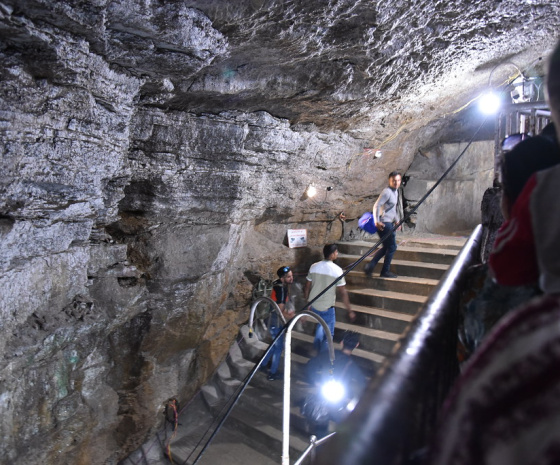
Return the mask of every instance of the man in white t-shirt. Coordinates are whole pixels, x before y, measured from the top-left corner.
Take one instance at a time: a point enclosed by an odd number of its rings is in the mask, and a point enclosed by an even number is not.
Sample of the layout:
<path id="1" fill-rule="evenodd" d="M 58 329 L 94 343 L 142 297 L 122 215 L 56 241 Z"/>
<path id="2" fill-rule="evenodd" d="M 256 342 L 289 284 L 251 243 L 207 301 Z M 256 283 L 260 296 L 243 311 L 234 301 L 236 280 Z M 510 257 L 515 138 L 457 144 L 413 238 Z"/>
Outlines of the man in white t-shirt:
<path id="1" fill-rule="evenodd" d="M 334 335 L 335 319 L 335 307 L 337 290 L 347 310 L 350 321 L 354 321 L 356 317 L 355 313 L 351 308 L 344 278 L 340 279 L 337 283 L 321 295 L 324 290 L 343 274 L 343 270 L 333 262 L 338 256 L 338 249 L 336 244 L 326 244 L 323 249 L 324 260 L 323 260 L 312 265 L 308 274 L 304 294 L 307 301 L 312 303 L 310 310 L 323 318 L 327 324 L 332 335 Z M 320 351 L 327 348 L 326 341 L 326 336 L 322 326 L 318 324 L 316 330 L 314 342 L 315 350 Z"/>

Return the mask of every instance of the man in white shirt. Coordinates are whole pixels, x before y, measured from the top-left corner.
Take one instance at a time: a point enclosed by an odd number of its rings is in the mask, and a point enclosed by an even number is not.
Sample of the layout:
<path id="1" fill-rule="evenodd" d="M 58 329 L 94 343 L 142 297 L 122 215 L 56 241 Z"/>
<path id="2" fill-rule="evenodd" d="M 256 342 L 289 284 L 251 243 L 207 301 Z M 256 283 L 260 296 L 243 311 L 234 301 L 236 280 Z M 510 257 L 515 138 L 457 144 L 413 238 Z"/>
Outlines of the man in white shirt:
<path id="1" fill-rule="evenodd" d="M 331 335 L 334 335 L 335 319 L 335 307 L 337 290 L 347 310 L 350 321 L 354 321 L 356 317 L 355 313 L 351 308 L 344 278 L 340 279 L 334 286 L 327 290 L 324 294 L 320 295 L 322 291 L 330 285 L 343 274 L 343 270 L 333 262 L 338 256 L 338 249 L 336 244 L 326 244 L 323 249 L 324 260 L 323 260 L 312 265 L 308 274 L 304 293 L 305 297 L 308 302 L 314 301 L 310 307 L 311 311 L 322 317 L 325 321 L 330 329 Z M 314 342 L 314 347 L 318 352 L 327 348 L 326 341 L 326 336 L 322 326 L 318 324 L 316 330 Z M 319 295 L 318 299 L 313 301 Z"/>

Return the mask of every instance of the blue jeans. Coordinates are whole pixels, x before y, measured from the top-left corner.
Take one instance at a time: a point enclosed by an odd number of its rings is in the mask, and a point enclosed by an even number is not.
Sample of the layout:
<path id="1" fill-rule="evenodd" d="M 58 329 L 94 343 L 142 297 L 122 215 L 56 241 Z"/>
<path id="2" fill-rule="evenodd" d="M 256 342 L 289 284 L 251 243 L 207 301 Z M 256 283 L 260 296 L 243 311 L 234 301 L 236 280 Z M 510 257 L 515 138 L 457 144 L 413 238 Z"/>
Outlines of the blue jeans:
<path id="1" fill-rule="evenodd" d="M 334 336 L 335 320 L 335 306 L 331 307 L 325 311 L 320 311 L 316 309 L 311 306 L 311 310 L 322 318 L 326 323 L 329 329 L 332 337 Z M 325 333 L 321 324 L 317 323 L 314 341 L 313 345 L 315 349 L 319 352 L 328 349 L 327 341 Z"/>
<path id="2" fill-rule="evenodd" d="M 284 348 L 284 336 L 276 341 L 260 366 L 266 366 L 270 359 L 272 358 L 271 366 L 269 372 L 271 374 L 276 374 L 278 370 L 282 352 Z M 273 339 L 279 334 L 282 328 L 276 327 L 272 326 L 274 327 L 270 327 L 269 332 Z"/>
<path id="3" fill-rule="evenodd" d="M 372 273 L 375 267 L 381 258 L 385 257 L 381 273 L 382 274 L 390 271 L 390 267 L 393 256 L 397 248 L 395 231 L 392 231 L 393 223 L 388 222 L 384 222 L 385 227 L 384 227 L 383 231 L 376 231 L 382 240 L 381 249 L 376 252 L 369 264 L 366 265 L 365 270 L 366 273 Z"/>

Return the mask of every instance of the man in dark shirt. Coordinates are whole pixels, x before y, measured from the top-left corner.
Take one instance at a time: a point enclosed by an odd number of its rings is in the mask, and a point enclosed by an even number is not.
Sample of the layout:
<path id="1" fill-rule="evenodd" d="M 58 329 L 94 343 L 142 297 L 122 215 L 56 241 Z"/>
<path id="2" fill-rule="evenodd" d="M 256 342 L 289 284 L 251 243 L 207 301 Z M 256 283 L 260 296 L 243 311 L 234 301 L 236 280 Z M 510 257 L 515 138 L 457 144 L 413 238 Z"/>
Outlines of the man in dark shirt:
<path id="1" fill-rule="evenodd" d="M 270 298 L 278 305 L 286 321 L 288 321 L 296 314 L 290 301 L 290 286 L 293 282 L 293 274 L 289 266 L 283 266 L 277 270 L 278 280 L 274 281 Z M 282 352 L 284 347 L 284 336 L 276 342 L 262 363 L 264 368 L 271 359 L 271 364 L 267 379 L 271 381 L 283 378 L 278 370 Z M 275 309 L 271 309 L 269 324 L 269 333 L 273 339 L 279 334 L 283 327 L 284 323 L 278 314 Z"/>
<path id="2" fill-rule="evenodd" d="M 309 383 L 316 386 L 317 391 L 307 397 L 305 401 L 302 413 L 307 418 L 311 432 L 320 438 L 328 433 L 329 420 L 339 422 L 351 411 L 365 388 L 367 380 L 361 369 L 353 360 L 352 352 L 359 344 L 359 336 L 357 332 L 345 331 L 342 342 L 342 350 L 335 350 L 335 360 L 331 371 L 331 363 L 327 352 L 322 352 L 317 356 L 309 360 L 305 369 L 306 376 Z M 321 388 L 332 379 L 339 382 L 344 387 L 345 393 L 340 401 L 329 405 L 322 398 Z M 329 414 L 319 419 L 306 414 L 315 409 L 318 402 L 323 402 Z M 308 411 L 306 413 L 306 402 Z"/>

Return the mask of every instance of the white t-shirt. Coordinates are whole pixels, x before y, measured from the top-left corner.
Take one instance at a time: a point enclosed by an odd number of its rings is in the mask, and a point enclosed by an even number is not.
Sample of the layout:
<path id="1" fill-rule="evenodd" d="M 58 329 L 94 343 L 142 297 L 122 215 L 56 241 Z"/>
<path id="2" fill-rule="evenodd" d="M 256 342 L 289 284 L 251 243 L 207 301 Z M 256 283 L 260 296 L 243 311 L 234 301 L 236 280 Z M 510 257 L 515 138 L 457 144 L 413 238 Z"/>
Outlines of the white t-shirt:
<path id="1" fill-rule="evenodd" d="M 323 260 L 312 265 L 307 276 L 307 280 L 312 282 L 312 285 L 308 300 L 310 301 L 343 274 L 343 270 L 331 260 Z M 346 283 L 343 277 L 336 285 L 331 288 L 316 301 L 312 305 L 316 310 L 325 311 L 336 304 L 336 287 L 345 285 Z"/>

